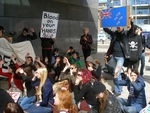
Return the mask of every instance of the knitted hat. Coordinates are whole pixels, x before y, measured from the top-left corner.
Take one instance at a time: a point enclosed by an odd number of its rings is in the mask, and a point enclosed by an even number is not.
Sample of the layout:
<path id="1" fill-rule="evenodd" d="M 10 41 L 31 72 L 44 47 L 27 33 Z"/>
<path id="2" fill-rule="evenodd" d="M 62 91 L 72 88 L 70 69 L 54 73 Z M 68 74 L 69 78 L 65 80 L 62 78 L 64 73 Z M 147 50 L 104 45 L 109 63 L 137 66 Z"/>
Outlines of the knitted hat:
<path id="1" fill-rule="evenodd" d="M 93 60 L 92 56 L 88 56 L 86 60 L 86 61 L 91 62 L 94 64 L 95 64 L 94 59 Z"/>
<path id="2" fill-rule="evenodd" d="M 26 31 L 28 34 L 28 29 L 26 28 L 24 28 L 23 31 Z"/>
<path id="3" fill-rule="evenodd" d="M 135 25 L 133 25 L 133 34 L 137 29 L 138 28 L 140 27 L 136 25 Z"/>
<path id="4" fill-rule="evenodd" d="M 93 90 L 94 94 L 98 94 L 105 91 L 106 89 L 105 85 L 98 81 L 95 81 L 93 85 Z"/>

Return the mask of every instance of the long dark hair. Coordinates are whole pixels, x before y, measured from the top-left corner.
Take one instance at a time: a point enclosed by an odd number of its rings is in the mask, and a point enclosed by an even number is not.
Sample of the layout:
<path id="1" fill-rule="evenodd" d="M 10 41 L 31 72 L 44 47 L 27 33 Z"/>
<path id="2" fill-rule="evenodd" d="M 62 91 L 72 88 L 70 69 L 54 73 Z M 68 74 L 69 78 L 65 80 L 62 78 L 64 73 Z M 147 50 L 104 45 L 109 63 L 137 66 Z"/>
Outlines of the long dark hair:
<path id="1" fill-rule="evenodd" d="M 104 93 L 104 97 L 103 98 L 99 98 L 100 106 L 99 107 L 99 111 L 100 113 L 104 113 L 104 110 L 107 103 L 109 94 L 107 90 L 106 90 L 102 93 Z"/>
<path id="2" fill-rule="evenodd" d="M 15 75 L 17 69 L 16 68 L 14 63 L 12 63 L 9 65 L 10 66 L 8 67 L 12 69 L 12 73 Z"/>
<path id="3" fill-rule="evenodd" d="M 27 76 L 33 76 L 32 69 L 32 68 L 29 64 L 29 66 L 24 67 L 24 69 L 23 69 Z"/>
<path id="4" fill-rule="evenodd" d="M 7 103 L 4 108 L 4 109 L 3 113 L 24 113 L 23 109 L 21 108 L 19 104 L 15 103 Z"/>

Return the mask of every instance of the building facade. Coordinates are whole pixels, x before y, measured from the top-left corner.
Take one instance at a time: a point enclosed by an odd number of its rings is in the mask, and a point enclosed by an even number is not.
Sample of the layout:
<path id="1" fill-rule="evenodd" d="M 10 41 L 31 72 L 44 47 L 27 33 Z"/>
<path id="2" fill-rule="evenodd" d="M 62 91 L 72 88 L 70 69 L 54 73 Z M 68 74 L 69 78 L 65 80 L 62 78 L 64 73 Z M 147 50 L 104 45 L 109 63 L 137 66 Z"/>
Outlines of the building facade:
<path id="1" fill-rule="evenodd" d="M 75 50 L 79 52 L 81 57 L 82 55 L 82 51 L 80 43 L 80 37 L 83 33 L 82 29 L 84 28 L 82 27 L 88 27 L 90 30 L 90 34 L 92 35 L 95 48 L 97 48 L 97 27 L 98 19 L 97 21 L 98 15 L 97 16 L 98 9 L 98 0 L 1 0 L 0 3 L 0 25 L 4 27 L 6 35 L 12 31 L 14 31 L 18 34 L 12 38 L 15 40 L 17 36 L 21 34 L 22 30 L 24 27 L 28 28 L 33 27 L 38 35 L 41 27 L 42 12 L 45 11 L 49 12 L 58 13 L 59 15 L 58 26 L 56 38 L 57 38 L 54 47 L 56 47 L 60 49 L 60 53 L 62 53 L 66 52 L 69 46 L 73 46 Z M 41 55 L 41 43 L 39 38 L 37 39 L 32 41 L 32 44 L 34 48 L 36 55 L 42 56 Z M 97 51 L 93 51 L 94 54 Z"/>

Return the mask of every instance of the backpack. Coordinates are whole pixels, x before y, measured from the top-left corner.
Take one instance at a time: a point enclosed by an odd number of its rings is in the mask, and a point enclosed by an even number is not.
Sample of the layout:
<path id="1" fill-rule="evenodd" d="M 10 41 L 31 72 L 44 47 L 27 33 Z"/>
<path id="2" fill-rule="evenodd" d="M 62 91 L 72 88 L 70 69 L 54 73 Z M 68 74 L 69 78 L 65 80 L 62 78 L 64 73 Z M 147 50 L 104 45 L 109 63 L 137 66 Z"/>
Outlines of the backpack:
<path id="1" fill-rule="evenodd" d="M 150 34 L 147 35 L 147 40 L 145 44 L 145 45 L 149 50 L 150 48 Z"/>

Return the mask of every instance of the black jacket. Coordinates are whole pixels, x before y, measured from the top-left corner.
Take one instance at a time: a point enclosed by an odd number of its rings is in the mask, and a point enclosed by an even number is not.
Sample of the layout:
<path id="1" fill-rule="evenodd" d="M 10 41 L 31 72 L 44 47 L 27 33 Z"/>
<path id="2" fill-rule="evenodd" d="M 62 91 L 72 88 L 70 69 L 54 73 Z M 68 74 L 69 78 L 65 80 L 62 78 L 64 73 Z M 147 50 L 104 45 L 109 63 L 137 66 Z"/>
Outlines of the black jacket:
<path id="1" fill-rule="evenodd" d="M 119 42 L 121 46 L 121 48 L 125 58 L 127 59 L 130 58 L 129 49 L 128 44 L 127 46 L 128 40 L 128 35 L 127 37 L 128 31 L 124 31 L 124 29 L 120 34 L 120 38 Z M 111 30 L 107 28 L 103 28 L 105 32 L 109 34 L 112 38 L 111 43 L 110 45 L 114 44 L 116 40 L 118 33 L 117 31 L 111 31 Z M 111 50 L 113 48 L 112 46 Z"/>
<path id="2" fill-rule="evenodd" d="M 28 34 L 27 36 L 23 36 L 22 34 L 17 37 L 17 42 L 29 41 L 33 40 L 37 38 L 37 34 L 34 32 L 31 33 L 34 35 L 30 35 Z"/>
<path id="3" fill-rule="evenodd" d="M 86 50 L 90 50 L 90 48 L 89 44 L 92 44 L 93 42 L 92 35 L 88 34 L 86 35 L 82 35 L 80 39 L 80 44 L 82 45 L 82 49 Z M 87 39 L 87 41 L 85 40 L 84 39 L 85 36 Z"/>
<path id="4" fill-rule="evenodd" d="M 22 72 L 21 76 L 24 82 L 25 82 L 25 86 L 27 90 L 27 97 L 30 97 L 35 95 L 36 91 L 35 92 L 35 87 L 31 85 L 32 80 L 33 76 L 32 75 L 28 76 L 25 76 Z"/>
<path id="5" fill-rule="evenodd" d="M 8 93 L 4 90 L 0 88 L 0 113 L 2 113 L 5 105 L 10 102 L 14 102 L 14 101 Z"/>
<path id="6" fill-rule="evenodd" d="M 52 49 L 52 45 L 54 45 L 54 40 L 51 38 L 46 38 L 40 37 L 40 33 L 39 31 L 39 36 L 41 40 L 41 45 L 43 49 Z"/>
<path id="7" fill-rule="evenodd" d="M 130 61 L 135 62 L 140 60 L 141 52 L 142 54 L 142 40 L 140 35 L 135 34 L 135 30 L 136 32 L 137 28 L 140 28 L 138 26 L 133 24 L 133 21 L 131 24 L 131 32 L 132 33 L 128 34 L 129 39 L 128 37 L 128 43 L 127 43 L 129 48 L 130 56 L 129 62 Z"/>
<path id="8" fill-rule="evenodd" d="M 119 103 L 115 96 L 113 95 L 108 91 L 109 94 L 108 99 L 108 100 L 104 109 L 104 113 L 122 113 L 122 111 Z M 96 106 L 94 106 L 94 110 L 95 108 L 98 112 L 99 113 L 99 108 L 100 104 L 98 99 L 97 102 Z"/>
<path id="9" fill-rule="evenodd" d="M 83 84 L 81 89 L 80 90 L 80 85 L 76 85 L 74 86 L 74 90 L 75 100 L 77 103 L 83 99 L 84 96 L 84 98 L 87 102 L 89 104 L 93 106 L 95 106 L 96 100 L 96 98 L 94 94 L 90 83 L 86 83 L 84 84 Z"/>

